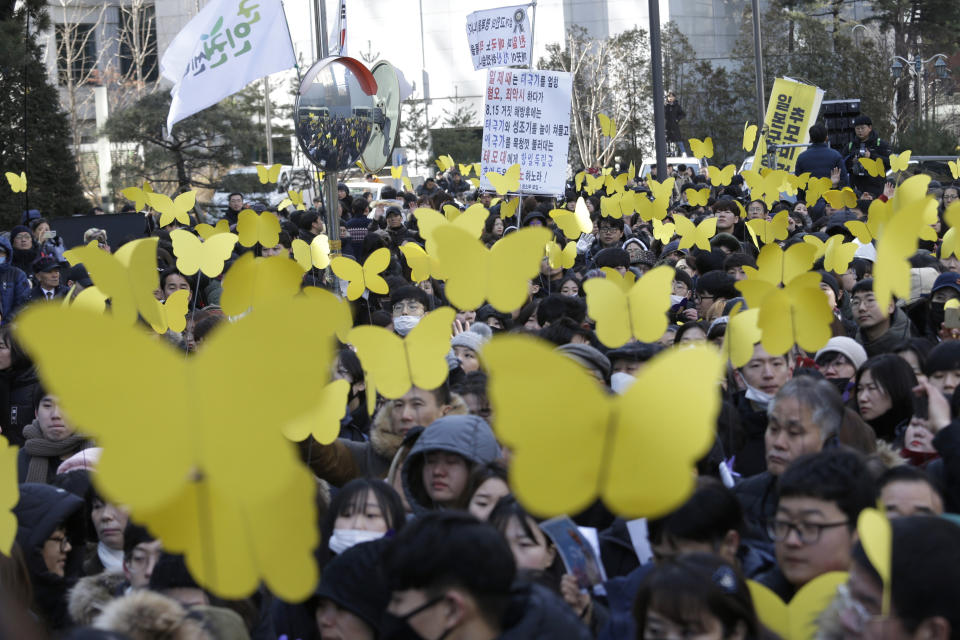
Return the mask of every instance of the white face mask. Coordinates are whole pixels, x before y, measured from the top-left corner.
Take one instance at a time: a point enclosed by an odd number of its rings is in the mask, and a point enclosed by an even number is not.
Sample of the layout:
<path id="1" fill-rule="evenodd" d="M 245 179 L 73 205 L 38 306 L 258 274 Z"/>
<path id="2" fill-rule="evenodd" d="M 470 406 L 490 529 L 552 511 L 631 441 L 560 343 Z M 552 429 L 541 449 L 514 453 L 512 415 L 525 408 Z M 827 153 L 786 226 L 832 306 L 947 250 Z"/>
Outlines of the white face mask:
<path id="1" fill-rule="evenodd" d="M 343 529 L 334 530 L 328 544 L 330 550 L 336 554 L 341 554 L 348 549 L 358 544 L 375 540 L 382 538 L 384 534 L 379 532 L 363 530 Z"/>
<path id="2" fill-rule="evenodd" d="M 746 399 L 754 401 L 756 403 L 765 407 L 772 400 L 774 396 L 752 386 L 744 380 L 744 384 L 746 387 L 746 391 L 745 395 Z"/>
<path id="3" fill-rule="evenodd" d="M 419 322 L 422 319 L 418 316 L 404 315 L 393 317 L 393 325 L 396 333 L 401 336 L 406 336 Z"/>
<path id="4" fill-rule="evenodd" d="M 671 294 L 670 297 L 671 302 L 671 306 L 676 305 L 687 299 L 683 296 L 680 296 Z"/>

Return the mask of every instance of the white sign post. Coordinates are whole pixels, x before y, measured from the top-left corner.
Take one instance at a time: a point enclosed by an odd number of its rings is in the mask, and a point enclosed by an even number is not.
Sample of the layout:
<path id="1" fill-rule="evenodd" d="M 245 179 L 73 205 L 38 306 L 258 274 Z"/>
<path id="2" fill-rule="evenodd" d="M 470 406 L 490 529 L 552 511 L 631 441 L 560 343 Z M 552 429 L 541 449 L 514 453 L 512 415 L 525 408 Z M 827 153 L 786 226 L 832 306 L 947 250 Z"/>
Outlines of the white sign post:
<path id="1" fill-rule="evenodd" d="M 526 194 L 559 195 L 564 193 L 570 132 L 572 76 L 567 72 L 515 70 L 487 71 L 481 162 L 481 189 L 494 190 L 486 177 L 487 172 L 505 173 L 510 166 L 518 163 L 521 167 L 520 192 Z"/>
<path id="2" fill-rule="evenodd" d="M 520 66 L 531 66 L 532 54 L 532 33 L 526 5 L 519 5 L 474 12 L 467 16 L 466 30 L 472 58 L 475 70 L 493 67 Z"/>

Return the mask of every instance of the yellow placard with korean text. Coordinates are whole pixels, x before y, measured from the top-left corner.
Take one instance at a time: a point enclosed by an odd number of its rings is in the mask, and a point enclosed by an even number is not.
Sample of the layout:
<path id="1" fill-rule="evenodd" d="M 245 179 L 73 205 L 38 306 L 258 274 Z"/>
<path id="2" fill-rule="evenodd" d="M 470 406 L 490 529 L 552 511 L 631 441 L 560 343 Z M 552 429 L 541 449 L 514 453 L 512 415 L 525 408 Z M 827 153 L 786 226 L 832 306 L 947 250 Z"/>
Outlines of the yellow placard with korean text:
<path id="1" fill-rule="evenodd" d="M 770 166 L 766 158 L 768 145 L 789 145 L 806 143 L 809 139 L 809 129 L 816 121 L 824 91 L 817 86 L 798 82 L 788 78 L 777 78 L 774 83 L 766 111 L 764 124 L 766 135 L 761 137 L 757 147 L 755 156 L 758 166 L 761 162 L 766 166 Z M 793 173 L 797 158 L 805 147 L 786 147 L 776 149 L 775 155 L 778 168 Z"/>

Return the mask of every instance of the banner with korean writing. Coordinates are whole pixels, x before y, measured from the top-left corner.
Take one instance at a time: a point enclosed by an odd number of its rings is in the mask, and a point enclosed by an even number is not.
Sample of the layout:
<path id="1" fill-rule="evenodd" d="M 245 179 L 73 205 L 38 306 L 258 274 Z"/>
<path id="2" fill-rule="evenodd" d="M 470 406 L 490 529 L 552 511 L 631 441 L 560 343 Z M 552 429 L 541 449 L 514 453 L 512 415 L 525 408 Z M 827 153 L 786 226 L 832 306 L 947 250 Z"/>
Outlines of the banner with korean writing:
<path id="1" fill-rule="evenodd" d="M 527 194 L 558 195 L 564 193 L 570 132 L 572 76 L 567 72 L 512 70 L 492 70 L 488 72 L 484 108 L 484 121 L 481 160 L 481 188 L 487 190 L 493 189 L 485 173 L 492 171 L 503 173 L 514 164 L 521 165 L 520 192 Z"/>
<path id="2" fill-rule="evenodd" d="M 466 27 L 470 50 L 475 70 L 494 67 L 519 66 L 530 66 L 532 53 L 531 29 L 526 5 L 521 5 L 474 12 L 468 15 Z"/>
<path id="3" fill-rule="evenodd" d="M 789 78 L 777 78 L 774 83 L 765 117 L 766 136 L 761 138 L 756 150 L 755 156 L 757 167 L 762 163 L 766 166 L 767 145 L 785 145 L 806 143 L 809 139 L 809 129 L 816 121 L 824 91 L 816 86 L 795 81 Z M 793 173 L 799 154 L 806 149 L 801 147 L 789 147 L 776 149 L 777 168 Z"/>
<path id="4" fill-rule="evenodd" d="M 211 0 L 176 36 L 164 54 L 160 64 L 161 74 L 173 82 L 172 101 L 167 121 L 168 132 L 175 123 L 216 103 L 263 76 L 295 66 L 296 61 L 283 9 L 280 0 Z"/>

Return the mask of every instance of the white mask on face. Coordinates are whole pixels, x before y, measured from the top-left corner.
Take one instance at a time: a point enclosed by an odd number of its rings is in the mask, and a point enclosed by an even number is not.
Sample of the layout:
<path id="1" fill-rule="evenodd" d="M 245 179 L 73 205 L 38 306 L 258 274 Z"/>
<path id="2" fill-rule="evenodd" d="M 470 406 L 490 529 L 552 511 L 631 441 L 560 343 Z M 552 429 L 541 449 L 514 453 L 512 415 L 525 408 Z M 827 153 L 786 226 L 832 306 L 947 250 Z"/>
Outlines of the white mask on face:
<path id="1" fill-rule="evenodd" d="M 746 391 L 745 395 L 746 399 L 750 400 L 765 408 L 770 402 L 774 396 L 754 387 L 750 385 L 744 380 L 744 384 L 746 387 Z"/>
<path id="2" fill-rule="evenodd" d="M 418 316 L 404 315 L 393 317 L 393 325 L 396 333 L 401 336 L 406 336 L 419 322 L 422 319 Z"/>
<path id="3" fill-rule="evenodd" d="M 671 294 L 670 297 L 671 302 L 671 306 L 677 305 L 686 299 L 684 296 L 680 296 Z"/>
<path id="4" fill-rule="evenodd" d="M 379 532 L 363 530 L 343 529 L 334 530 L 328 544 L 330 550 L 336 554 L 341 554 L 348 549 L 358 544 L 375 540 L 382 538 L 384 534 Z"/>

